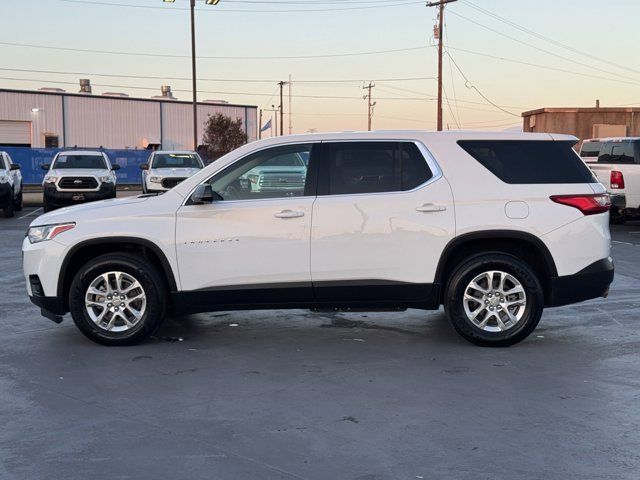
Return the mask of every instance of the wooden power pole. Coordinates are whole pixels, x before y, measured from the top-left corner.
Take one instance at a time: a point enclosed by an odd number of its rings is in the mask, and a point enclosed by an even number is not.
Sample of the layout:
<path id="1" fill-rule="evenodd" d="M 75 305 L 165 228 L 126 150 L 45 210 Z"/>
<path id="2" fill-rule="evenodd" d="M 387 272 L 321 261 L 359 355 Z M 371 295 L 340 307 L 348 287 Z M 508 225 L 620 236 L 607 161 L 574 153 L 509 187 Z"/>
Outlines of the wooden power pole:
<path id="1" fill-rule="evenodd" d="M 284 126 L 284 119 L 283 98 L 283 93 L 284 87 L 287 82 L 281 81 L 278 83 L 280 90 L 280 136 L 284 135 L 283 134 Z"/>
<path id="2" fill-rule="evenodd" d="M 445 5 L 456 1 L 458 0 L 440 0 L 436 2 L 428 2 L 426 7 L 433 7 L 435 6 L 439 8 L 437 34 L 438 38 L 438 88 L 437 111 L 437 130 L 442 132 L 443 128 L 443 50 L 444 15 Z"/>
<path id="3" fill-rule="evenodd" d="M 368 131 L 372 131 L 372 124 L 373 110 L 377 102 L 372 102 L 372 90 L 376 85 L 369 81 L 369 85 L 363 87 L 363 89 L 368 91 L 366 95 L 363 98 L 367 100 L 368 112 Z"/>

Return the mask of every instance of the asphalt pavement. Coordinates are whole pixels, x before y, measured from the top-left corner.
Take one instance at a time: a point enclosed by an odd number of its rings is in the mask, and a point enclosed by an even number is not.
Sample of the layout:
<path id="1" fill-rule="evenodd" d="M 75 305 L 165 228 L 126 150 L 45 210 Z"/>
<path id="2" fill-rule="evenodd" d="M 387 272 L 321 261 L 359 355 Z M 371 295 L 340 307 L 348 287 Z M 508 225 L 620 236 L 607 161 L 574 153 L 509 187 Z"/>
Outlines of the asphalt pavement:
<path id="1" fill-rule="evenodd" d="M 259 479 L 370 480 L 403 479 L 639 479 L 640 475 L 640 223 L 613 227 L 613 252 L 617 271 L 610 297 L 546 311 L 537 330 L 527 341 L 507 349 L 479 348 L 464 341 L 450 327 L 442 311 L 356 314 L 319 314 L 301 311 L 211 313 L 168 319 L 152 341 L 136 347 L 106 348 L 84 339 L 67 315 L 61 326 L 44 319 L 27 299 L 21 268 L 20 246 L 29 222 L 40 212 L 30 207 L 11 219 L 0 218 L 0 328 L 0 479 L 204 479 L 227 480 Z"/>

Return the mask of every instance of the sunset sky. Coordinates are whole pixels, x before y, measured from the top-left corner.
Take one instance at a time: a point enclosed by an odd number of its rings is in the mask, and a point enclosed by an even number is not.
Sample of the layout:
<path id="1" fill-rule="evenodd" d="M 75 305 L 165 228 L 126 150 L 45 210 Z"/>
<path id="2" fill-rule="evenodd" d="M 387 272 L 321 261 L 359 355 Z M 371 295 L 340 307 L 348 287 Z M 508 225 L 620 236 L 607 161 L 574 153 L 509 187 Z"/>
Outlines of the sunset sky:
<path id="1" fill-rule="evenodd" d="M 199 99 L 219 99 L 266 108 L 278 103 L 276 81 L 293 78 L 293 132 L 366 129 L 366 104 L 362 85 L 371 80 L 377 85 L 372 92 L 377 103 L 373 124 L 375 129 L 435 128 L 436 61 L 433 34 L 436 11 L 415 0 L 222 0 L 218 6 L 208 6 L 198 0 L 197 23 Z M 640 105 L 640 66 L 638 62 L 640 3 L 630 0 L 595 1 L 541 0 L 534 2 L 506 0 L 461 0 L 447 7 L 446 24 L 445 90 L 450 103 L 445 109 L 445 124 L 451 128 L 503 130 L 521 124 L 520 112 L 544 106 L 592 106 L 598 98 L 603 106 Z M 179 99 L 190 100 L 190 48 L 188 0 L 165 3 L 160 0 L 49 0 L 27 1 L 1 0 L 3 25 L 0 35 L 0 87 L 27 89 L 59 87 L 75 93 L 78 78 L 91 78 L 95 93 L 119 91 L 143 98 L 159 94 L 162 83 L 171 85 Z M 97 50 L 101 52 L 80 52 L 71 49 Z"/>

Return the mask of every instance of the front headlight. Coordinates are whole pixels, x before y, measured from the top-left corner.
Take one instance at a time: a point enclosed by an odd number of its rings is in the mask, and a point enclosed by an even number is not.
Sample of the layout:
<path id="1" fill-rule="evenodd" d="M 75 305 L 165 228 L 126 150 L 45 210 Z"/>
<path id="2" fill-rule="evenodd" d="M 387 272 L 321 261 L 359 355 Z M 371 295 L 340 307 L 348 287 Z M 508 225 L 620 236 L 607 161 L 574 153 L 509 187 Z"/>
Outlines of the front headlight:
<path id="1" fill-rule="evenodd" d="M 0 175 L 0 184 L 9 183 L 9 177 L 3 174 L 4 175 Z"/>
<path id="2" fill-rule="evenodd" d="M 47 176 L 49 177 L 45 177 L 44 182 L 47 183 L 56 183 L 58 179 L 58 177 L 52 176 Z"/>
<path id="3" fill-rule="evenodd" d="M 113 182 L 113 178 L 110 176 L 101 176 L 103 177 L 99 177 L 100 182 L 105 183 L 111 183 Z"/>
<path id="4" fill-rule="evenodd" d="M 160 183 L 162 182 L 162 178 L 161 177 L 153 176 L 151 177 L 150 178 L 150 182 L 155 183 Z"/>
<path id="5" fill-rule="evenodd" d="M 27 236 L 32 244 L 53 239 L 60 234 L 64 232 L 72 229 L 75 227 L 75 223 L 66 223 L 62 224 L 56 224 L 33 227 L 29 228 Z"/>

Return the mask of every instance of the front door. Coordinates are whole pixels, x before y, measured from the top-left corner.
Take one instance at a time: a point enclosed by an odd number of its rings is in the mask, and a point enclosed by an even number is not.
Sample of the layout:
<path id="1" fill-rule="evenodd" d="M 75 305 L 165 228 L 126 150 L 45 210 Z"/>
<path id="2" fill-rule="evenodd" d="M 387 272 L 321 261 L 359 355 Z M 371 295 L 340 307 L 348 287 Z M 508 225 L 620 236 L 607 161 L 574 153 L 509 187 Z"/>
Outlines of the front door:
<path id="1" fill-rule="evenodd" d="M 222 199 L 206 205 L 185 205 L 177 212 L 176 243 L 180 277 L 183 291 L 199 292 L 198 301 L 218 305 L 243 305 L 248 303 L 268 306 L 312 301 L 312 295 L 309 260 L 312 207 L 315 199 L 316 181 L 311 181 L 314 162 L 308 163 L 314 146 L 310 144 L 295 144 L 268 148 L 252 154 L 232 164 L 207 181 Z"/>

